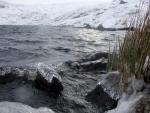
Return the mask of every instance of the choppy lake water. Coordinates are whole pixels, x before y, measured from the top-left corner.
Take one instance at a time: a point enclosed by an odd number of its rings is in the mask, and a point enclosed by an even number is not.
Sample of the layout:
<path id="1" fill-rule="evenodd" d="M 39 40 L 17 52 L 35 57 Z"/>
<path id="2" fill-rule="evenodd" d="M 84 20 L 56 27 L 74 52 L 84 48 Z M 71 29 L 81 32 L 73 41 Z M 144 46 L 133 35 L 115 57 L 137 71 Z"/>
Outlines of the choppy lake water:
<path id="1" fill-rule="evenodd" d="M 75 60 L 79 58 L 80 58 L 87 53 L 95 51 L 108 51 L 109 45 L 110 44 L 112 48 L 112 46 L 115 42 L 116 35 L 115 35 L 118 32 L 102 32 L 94 30 L 84 29 L 80 28 L 64 27 L 60 27 L 40 26 L 0 26 L 0 65 L 17 65 L 30 64 L 38 62 L 54 63 L 55 64 L 65 61 L 71 60 Z"/>
<path id="2" fill-rule="evenodd" d="M 64 27 L 39 26 L 38 26 L 4 26 L 0 26 L 0 67 L 7 66 L 18 66 L 31 65 L 35 64 L 39 62 L 43 62 L 47 64 L 58 64 L 66 61 L 73 60 L 77 60 L 83 57 L 87 54 L 98 51 L 108 51 L 110 47 L 112 49 L 116 41 L 116 37 L 122 37 L 124 33 L 118 32 L 104 32 L 93 30 L 80 28 Z M 85 97 L 89 91 L 91 91 L 95 86 L 100 77 L 100 73 L 87 72 L 87 73 L 78 72 L 74 72 L 71 70 L 66 72 L 64 77 L 62 79 L 62 84 L 64 87 L 64 91 L 62 92 L 62 96 L 57 99 L 52 98 L 48 96 L 48 94 L 35 88 L 31 82 L 17 80 L 13 82 L 4 85 L 0 84 L 0 102 L 5 101 L 16 102 L 20 102 L 31 106 L 35 108 L 44 107 L 49 107 L 57 113 L 102 113 L 102 110 L 95 105 L 85 100 Z"/>

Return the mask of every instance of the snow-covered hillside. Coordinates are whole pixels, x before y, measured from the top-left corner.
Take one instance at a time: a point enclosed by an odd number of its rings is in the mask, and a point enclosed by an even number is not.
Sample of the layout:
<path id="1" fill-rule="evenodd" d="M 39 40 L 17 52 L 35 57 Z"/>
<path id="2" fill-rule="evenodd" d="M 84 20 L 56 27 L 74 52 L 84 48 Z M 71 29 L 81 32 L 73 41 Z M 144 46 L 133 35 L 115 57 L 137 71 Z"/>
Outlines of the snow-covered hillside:
<path id="1" fill-rule="evenodd" d="M 0 1 L 0 24 L 3 25 L 54 25 L 70 25 L 82 27 L 86 24 L 90 24 L 91 26 L 95 27 L 101 24 L 105 27 L 122 27 L 126 25 L 127 20 L 131 20 L 130 19 L 135 13 L 136 15 L 137 10 L 139 7 L 140 0 L 113 0 L 112 2 L 103 4 L 98 3 L 92 4 L 88 1 L 87 4 L 81 2 L 75 3 L 68 2 L 66 5 L 66 3 L 62 3 L 42 4 L 41 5 L 37 4 L 26 4 L 22 5 L 9 3 L 8 2 Z M 148 1 L 149 0 L 144 0 L 147 5 Z"/>

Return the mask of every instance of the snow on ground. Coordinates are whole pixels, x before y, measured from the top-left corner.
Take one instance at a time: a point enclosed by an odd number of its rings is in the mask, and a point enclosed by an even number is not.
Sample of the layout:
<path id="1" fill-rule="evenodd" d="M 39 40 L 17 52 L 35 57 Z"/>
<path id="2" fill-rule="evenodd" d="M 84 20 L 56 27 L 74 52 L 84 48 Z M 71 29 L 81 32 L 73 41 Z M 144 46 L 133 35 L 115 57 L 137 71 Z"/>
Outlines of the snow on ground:
<path id="1" fill-rule="evenodd" d="M 127 19 L 129 21 L 131 17 L 135 14 L 136 14 L 137 10 L 139 7 L 140 0 L 124 0 L 125 2 L 126 3 L 122 4 L 121 5 L 120 0 L 114 0 L 110 2 L 101 3 L 100 0 L 98 3 L 98 0 L 93 0 L 96 2 L 92 2 L 89 0 L 86 2 L 83 0 L 75 2 L 70 2 L 67 0 L 68 2 L 63 2 L 59 3 L 55 2 L 51 2 L 46 4 L 27 4 L 29 3 L 23 4 L 13 4 L 13 2 L 9 2 L 9 0 L 1 1 L 0 2 L 0 24 L 3 25 L 55 25 L 70 25 L 82 27 L 86 24 L 90 24 L 91 26 L 95 27 L 101 24 L 105 27 L 121 27 L 126 26 Z M 145 0 L 145 4 L 147 0 Z"/>

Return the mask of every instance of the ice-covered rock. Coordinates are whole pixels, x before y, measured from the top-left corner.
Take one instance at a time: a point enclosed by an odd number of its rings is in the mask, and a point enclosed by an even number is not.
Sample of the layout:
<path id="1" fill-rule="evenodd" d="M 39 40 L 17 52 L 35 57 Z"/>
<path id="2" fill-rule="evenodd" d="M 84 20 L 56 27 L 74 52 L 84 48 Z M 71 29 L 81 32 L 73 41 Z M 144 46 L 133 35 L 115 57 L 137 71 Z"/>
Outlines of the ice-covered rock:
<path id="1" fill-rule="evenodd" d="M 102 80 L 97 84 L 96 88 L 87 94 L 86 99 L 91 102 L 97 104 L 99 106 L 104 108 L 104 110 L 108 110 L 116 107 L 117 106 L 117 102 L 121 96 L 122 94 L 121 86 L 120 84 L 121 76 L 119 72 L 111 72 L 107 74 L 104 74 Z"/>
<path id="2" fill-rule="evenodd" d="M 121 81 L 121 74 L 117 71 L 115 72 L 111 72 L 105 75 L 104 76 L 103 80 L 99 81 L 98 85 L 100 85 L 106 93 L 110 95 L 113 99 L 117 100 L 121 97 L 122 93 L 122 85 L 120 81 Z"/>
<path id="3" fill-rule="evenodd" d="M 114 109 L 110 111 L 107 112 L 109 113 L 149 113 L 147 112 L 150 108 L 150 98 L 149 94 L 150 92 L 149 88 L 150 89 L 149 85 L 146 84 L 143 79 L 136 79 L 133 75 L 128 81 L 128 85 L 126 86 L 127 88 L 125 92 L 126 93 L 123 93 L 118 103 L 118 106 Z"/>
<path id="4" fill-rule="evenodd" d="M 70 61 L 66 62 L 67 65 L 72 68 L 75 69 L 82 71 L 106 71 L 108 60 L 108 53 L 102 52 L 98 52 L 96 53 L 92 53 L 94 54 L 87 55 L 83 58 L 77 61 Z"/>
<path id="5" fill-rule="evenodd" d="M 42 89 L 46 91 L 51 95 L 55 97 L 59 96 L 60 95 L 62 90 L 63 90 L 63 87 L 61 82 L 61 78 L 60 76 L 52 66 L 49 66 L 42 63 L 39 63 L 37 67 L 37 74 L 35 82 L 36 87 Z"/>
<path id="6" fill-rule="evenodd" d="M 46 108 L 43 108 L 35 109 L 31 107 L 20 103 L 10 102 L 0 102 L 0 113 L 56 113 L 50 109 Z"/>
<path id="7" fill-rule="evenodd" d="M 79 64 L 80 69 L 84 70 L 85 71 L 98 70 L 106 70 L 107 66 L 108 60 L 104 58 L 103 58 L 93 61 L 84 62 Z"/>
<path id="8" fill-rule="evenodd" d="M 85 56 L 85 58 L 83 58 L 78 62 L 82 62 L 80 63 L 85 62 L 98 60 L 102 58 L 108 58 L 109 54 L 105 52 L 97 52 L 95 53 L 91 53 Z"/>
<path id="9" fill-rule="evenodd" d="M 123 93 L 123 94 L 119 101 L 118 100 L 118 104 L 116 108 L 107 112 L 108 113 L 149 113 L 150 109 L 150 85 L 147 84 L 147 86 L 145 83 L 143 84 L 143 80 L 137 80 L 136 79 L 132 80 L 132 81 L 128 87 L 131 88 L 132 86 L 132 94 L 131 91 L 129 95 L 129 92 L 125 93 Z M 143 91 L 143 86 L 144 84 L 145 89 Z"/>
<path id="10" fill-rule="evenodd" d="M 98 86 L 97 85 L 95 89 L 94 89 L 86 95 L 86 100 L 92 103 L 97 105 L 98 107 L 102 108 L 103 111 L 109 110 L 115 108 L 117 105 L 117 100 L 112 99 L 110 95 L 105 92 L 103 88 L 99 85 Z"/>

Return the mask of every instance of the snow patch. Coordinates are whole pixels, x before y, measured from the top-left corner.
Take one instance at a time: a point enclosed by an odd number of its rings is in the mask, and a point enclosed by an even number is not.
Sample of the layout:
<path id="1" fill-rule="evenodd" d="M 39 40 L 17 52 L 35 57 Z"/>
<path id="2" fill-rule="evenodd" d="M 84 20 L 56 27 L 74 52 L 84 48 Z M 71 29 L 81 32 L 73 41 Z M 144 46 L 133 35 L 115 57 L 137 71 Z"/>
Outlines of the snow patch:
<path id="1" fill-rule="evenodd" d="M 80 1 L 76 2 L 71 2 L 44 4 L 36 4 L 24 5 L 8 3 L 0 1 L 0 6 L 3 5 L 8 7 L 0 8 L 0 24 L 3 25 L 57 25 L 68 25 L 82 27 L 86 25 L 84 24 L 89 24 L 94 27 L 96 27 L 100 24 L 101 24 L 105 27 L 125 27 L 127 22 L 127 24 L 128 24 L 132 16 L 137 13 L 137 11 L 139 8 L 140 0 L 123 0 L 127 3 L 123 4 L 120 4 L 120 0 L 114 0 L 110 3 L 107 3 L 103 4 L 97 1 L 95 2 L 85 2 Z M 142 6 L 144 6 L 148 4 L 148 0 L 145 0 L 143 4 L 146 4 Z M 146 7 L 143 7 L 143 11 L 145 11 Z"/>

